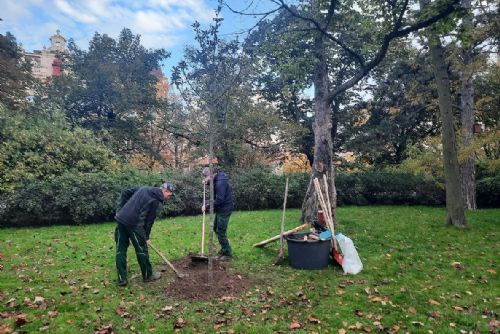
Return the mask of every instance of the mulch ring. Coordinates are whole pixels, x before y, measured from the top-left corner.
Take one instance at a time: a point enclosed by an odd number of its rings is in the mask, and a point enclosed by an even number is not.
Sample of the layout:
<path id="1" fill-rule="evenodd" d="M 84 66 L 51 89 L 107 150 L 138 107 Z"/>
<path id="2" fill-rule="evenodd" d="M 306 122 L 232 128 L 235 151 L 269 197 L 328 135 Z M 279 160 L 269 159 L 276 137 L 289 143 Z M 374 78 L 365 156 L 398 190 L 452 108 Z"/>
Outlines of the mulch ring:
<path id="1" fill-rule="evenodd" d="M 240 274 L 235 272 L 229 268 L 229 262 L 224 262 L 213 259 L 213 275 L 212 284 L 208 284 L 208 263 L 202 262 L 193 262 L 189 256 L 179 259 L 173 260 L 172 263 L 177 270 L 183 274 L 189 275 L 181 279 L 177 278 L 165 288 L 165 292 L 168 297 L 183 299 L 198 300 L 205 300 L 217 298 L 223 298 L 232 299 L 239 295 L 246 290 L 252 285 L 249 279 Z"/>

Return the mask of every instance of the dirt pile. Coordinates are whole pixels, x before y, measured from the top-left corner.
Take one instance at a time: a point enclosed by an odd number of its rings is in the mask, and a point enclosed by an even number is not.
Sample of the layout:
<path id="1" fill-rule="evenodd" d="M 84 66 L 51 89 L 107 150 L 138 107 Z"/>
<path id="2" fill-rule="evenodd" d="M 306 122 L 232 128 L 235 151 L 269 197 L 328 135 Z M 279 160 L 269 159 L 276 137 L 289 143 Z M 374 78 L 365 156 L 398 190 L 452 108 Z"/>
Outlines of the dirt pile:
<path id="1" fill-rule="evenodd" d="M 208 276 L 208 263 L 200 262 L 192 262 L 191 257 L 187 257 L 171 261 L 173 264 L 182 274 L 188 274 L 188 276 L 181 279 L 177 279 L 165 288 L 165 292 L 167 296 L 174 298 L 198 300 L 204 300 L 216 298 L 226 298 L 230 299 L 236 297 L 251 286 L 249 279 L 240 274 L 235 272 L 229 268 L 229 263 L 216 260 L 213 263 L 213 276 L 212 283 L 209 285 Z"/>

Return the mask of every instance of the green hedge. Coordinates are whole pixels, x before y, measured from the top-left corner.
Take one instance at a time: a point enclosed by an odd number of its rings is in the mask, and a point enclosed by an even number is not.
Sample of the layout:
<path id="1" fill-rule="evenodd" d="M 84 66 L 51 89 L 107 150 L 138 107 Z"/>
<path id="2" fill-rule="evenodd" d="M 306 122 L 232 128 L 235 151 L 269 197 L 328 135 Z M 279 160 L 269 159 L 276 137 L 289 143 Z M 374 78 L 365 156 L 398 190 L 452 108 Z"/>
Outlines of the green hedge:
<path id="1" fill-rule="evenodd" d="M 336 184 L 338 196 L 338 205 L 394 204 L 405 205 L 442 205 L 445 201 L 445 194 L 444 189 L 441 189 L 437 183 L 424 177 L 406 173 L 371 171 L 353 173 L 340 173 L 336 178 Z"/>
<path id="2" fill-rule="evenodd" d="M 477 205 L 481 207 L 500 207 L 500 174 L 492 177 L 486 177 L 480 180 L 476 183 L 476 187 Z"/>
<path id="3" fill-rule="evenodd" d="M 45 181 L 31 181 L 12 192 L 0 193 L 0 226 L 10 226 L 94 223 L 113 220 L 116 202 L 121 191 L 127 188 L 142 185 L 158 186 L 164 180 L 173 181 L 177 186 L 177 196 L 168 201 L 161 211 L 159 217 L 167 215 L 184 215 L 199 214 L 203 196 L 200 170 L 182 173 L 171 171 L 160 174 L 149 174 L 133 170 L 79 174 L 67 174 Z M 395 204 L 413 205 L 443 205 L 445 200 L 444 190 L 432 181 L 410 174 L 366 171 L 354 173 L 339 173 L 336 178 L 339 205 Z M 232 187 L 236 210 L 248 210 L 282 208 L 285 178 L 273 174 L 266 168 L 257 168 L 247 171 L 233 171 L 228 173 Z M 478 182 L 478 204 L 484 206 L 499 206 L 500 177 L 489 177 Z M 300 208 L 309 182 L 309 174 L 291 174 L 289 178 L 289 187 L 287 208 Z"/>

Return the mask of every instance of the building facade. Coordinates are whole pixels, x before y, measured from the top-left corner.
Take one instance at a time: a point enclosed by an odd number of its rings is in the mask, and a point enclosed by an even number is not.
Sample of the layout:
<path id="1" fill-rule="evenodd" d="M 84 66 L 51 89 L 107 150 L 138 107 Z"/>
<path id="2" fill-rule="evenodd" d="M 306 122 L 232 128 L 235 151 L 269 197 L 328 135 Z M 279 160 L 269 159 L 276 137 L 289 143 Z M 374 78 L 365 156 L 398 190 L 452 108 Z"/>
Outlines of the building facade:
<path id="1" fill-rule="evenodd" d="M 61 35 L 59 29 L 54 36 L 50 37 L 51 46 L 48 49 L 44 46 L 42 50 L 35 50 L 32 52 L 24 52 L 24 58 L 32 64 L 32 75 L 37 79 L 44 81 L 51 77 L 58 76 L 62 74 L 61 66 L 62 62 L 58 55 L 58 54 L 66 51 L 66 39 Z"/>

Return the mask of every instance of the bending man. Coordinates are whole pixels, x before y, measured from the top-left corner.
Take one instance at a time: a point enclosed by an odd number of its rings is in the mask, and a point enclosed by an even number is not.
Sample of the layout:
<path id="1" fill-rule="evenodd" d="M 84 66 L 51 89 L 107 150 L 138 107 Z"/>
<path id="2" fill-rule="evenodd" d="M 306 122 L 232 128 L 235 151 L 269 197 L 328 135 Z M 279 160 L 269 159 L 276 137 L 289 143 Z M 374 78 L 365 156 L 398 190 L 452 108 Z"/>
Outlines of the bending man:
<path id="1" fill-rule="evenodd" d="M 153 224 L 156 218 L 158 206 L 169 198 L 174 195 L 175 187 L 172 183 L 165 183 L 159 188 L 146 186 L 128 189 L 122 192 L 119 199 L 117 212 L 115 216 L 117 223 L 115 231 L 116 253 L 116 264 L 118 275 L 118 286 L 127 286 L 127 251 L 130 241 L 133 244 L 144 282 L 148 282 L 161 278 L 160 272 L 153 272 L 149 257 L 147 245 Z"/>

